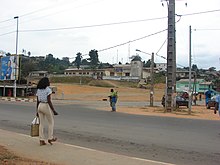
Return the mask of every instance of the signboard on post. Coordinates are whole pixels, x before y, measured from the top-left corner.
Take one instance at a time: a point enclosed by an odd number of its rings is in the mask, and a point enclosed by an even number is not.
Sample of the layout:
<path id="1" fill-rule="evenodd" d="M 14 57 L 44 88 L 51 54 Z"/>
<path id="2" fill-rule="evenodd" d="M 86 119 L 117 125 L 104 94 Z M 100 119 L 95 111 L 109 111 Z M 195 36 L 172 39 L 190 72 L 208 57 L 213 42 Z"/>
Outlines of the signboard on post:
<path id="1" fill-rule="evenodd" d="M 19 56 L 13 55 L 9 56 L 7 56 L 1 57 L 0 63 L 1 61 L 0 70 L 0 80 L 16 80 L 18 79 L 19 69 Z"/>

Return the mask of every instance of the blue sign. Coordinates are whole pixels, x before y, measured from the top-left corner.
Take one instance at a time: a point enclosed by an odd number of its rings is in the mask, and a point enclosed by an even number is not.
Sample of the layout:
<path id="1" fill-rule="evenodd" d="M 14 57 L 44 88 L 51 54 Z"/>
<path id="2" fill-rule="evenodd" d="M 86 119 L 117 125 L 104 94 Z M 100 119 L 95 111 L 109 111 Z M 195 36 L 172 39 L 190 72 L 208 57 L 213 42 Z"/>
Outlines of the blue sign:
<path id="1" fill-rule="evenodd" d="M 16 80 L 18 77 L 18 68 L 19 70 L 18 65 L 19 61 L 17 57 L 19 56 L 5 56 L 7 57 L 2 57 L 1 60 L 0 80 Z"/>

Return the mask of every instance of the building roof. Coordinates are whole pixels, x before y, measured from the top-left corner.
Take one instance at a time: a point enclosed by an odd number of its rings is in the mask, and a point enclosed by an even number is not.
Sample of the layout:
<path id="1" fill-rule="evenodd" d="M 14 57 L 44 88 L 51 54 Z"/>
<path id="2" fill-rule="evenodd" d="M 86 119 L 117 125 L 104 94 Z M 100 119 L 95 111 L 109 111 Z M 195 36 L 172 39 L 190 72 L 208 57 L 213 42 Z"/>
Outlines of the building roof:
<path id="1" fill-rule="evenodd" d="M 179 79 L 181 80 L 177 81 L 178 82 L 189 82 L 189 79 Z M 196 79 L 196 82 L 202 83 L 204 80 L 205 79 Z M 193 77 L 192 80 L 193 82 Z"/>
<path id="2" fill-rule="evenodd" d="M 213 83 L 211 82 L 204 82 L 200 83 L 200 85 L 211 85 Z"/>

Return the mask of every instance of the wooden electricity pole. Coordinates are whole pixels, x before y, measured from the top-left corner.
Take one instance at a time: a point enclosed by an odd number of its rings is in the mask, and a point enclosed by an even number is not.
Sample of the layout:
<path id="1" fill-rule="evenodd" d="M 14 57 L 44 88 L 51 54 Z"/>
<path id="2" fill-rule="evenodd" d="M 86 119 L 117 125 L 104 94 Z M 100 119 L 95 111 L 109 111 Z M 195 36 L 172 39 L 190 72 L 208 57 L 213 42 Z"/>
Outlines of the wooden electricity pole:
<path id="1" fill-rule="evenodd" d="M 191 109 L 192 95 L 192 84 L 191 86 L 192 83 L 192 79 L 191 81 L 192 77 L 191 65 L 192 67 L 191 62 L 191 32 L 192 34 L 191 30 L 191 26 L 189 26 L 189 92 L 188 90 L 189 97 L 189 101 L 188 106 L 189 110 L 188 113 L 191 114 Z"/>
<path id="2" fill-rule="evenodd" d="M 154 53 L 152 53 L 151 58 L 151 75 L 150 73 L 151 78 L 151 82 L 150 95 L 150 107 L 153 107 L 153 103 L 154 93 Z"/>
<path id="3" fill-rule="evenodd" d="M 175 91 L 176 79 L 176 48 L 175 43 L 176 45 L 175 27 L 175 0 L 169 0 L 168 7 L 168 34 L 167 53 L 167 90 L 166 94 L 167 92 L 166 108 L 166 112 L 168 111 L 172 111 L 174 107 L 173 100 L 174 100 L 173 95 Z"/>

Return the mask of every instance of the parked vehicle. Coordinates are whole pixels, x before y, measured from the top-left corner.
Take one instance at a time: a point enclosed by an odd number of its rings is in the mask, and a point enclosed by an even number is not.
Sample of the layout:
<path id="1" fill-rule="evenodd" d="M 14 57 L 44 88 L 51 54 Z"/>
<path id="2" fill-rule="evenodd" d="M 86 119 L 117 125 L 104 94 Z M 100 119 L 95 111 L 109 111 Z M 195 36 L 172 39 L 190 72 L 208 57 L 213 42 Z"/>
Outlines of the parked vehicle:
<path id="1" fill-rule="evenodd" d="M 186 106 L 188 109 L 189 101 L 188 100 L 180 96 L 176 96 L 176 107 L 179 108 L 179 106 Z"/>
<path id="2" fill-rule="evenodd" d="M 216 104 L 217 104 L 216 100 L 216 96 L 214 96 L 209 100 L 208 101 L 206 105 L 206 108 L 209 109 L 213 107 L 215 108 Z"/>
<path id="3" fill-rule="evenodd" d="M 176 107 L 179 108 L 181 106 L 186 106 L 188 108 L 189 101 L 187 100 L 189 99 L 186 99 L 181 96 L 176 96 Z M 164 95 L 161 101 L 162 106 L 163 105 L 164 108 L 165 106 L 165 97 Z"/>

